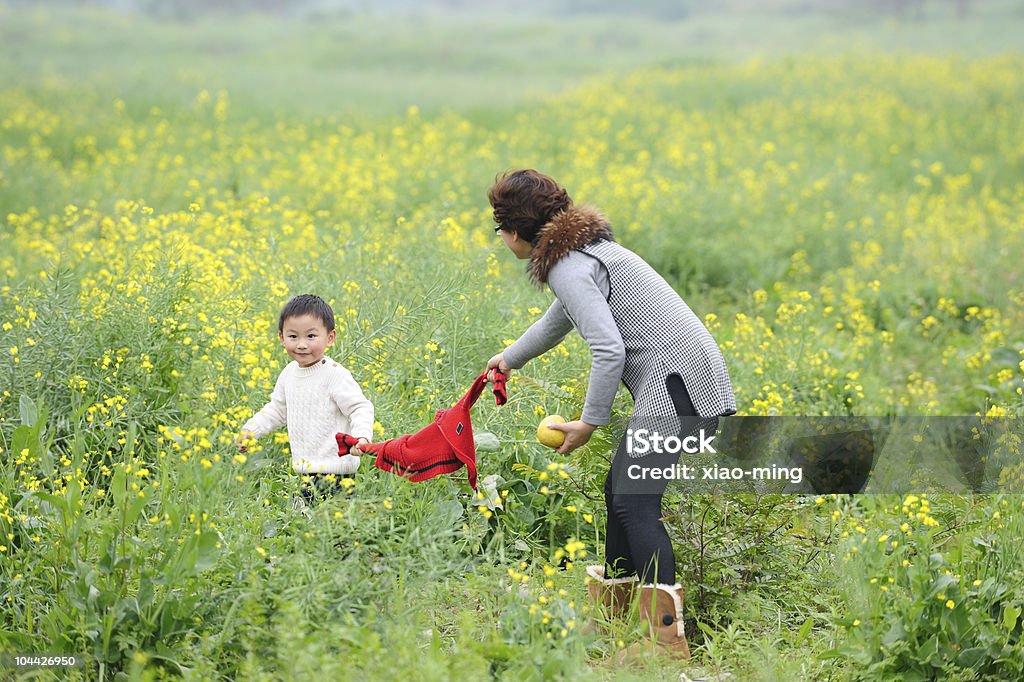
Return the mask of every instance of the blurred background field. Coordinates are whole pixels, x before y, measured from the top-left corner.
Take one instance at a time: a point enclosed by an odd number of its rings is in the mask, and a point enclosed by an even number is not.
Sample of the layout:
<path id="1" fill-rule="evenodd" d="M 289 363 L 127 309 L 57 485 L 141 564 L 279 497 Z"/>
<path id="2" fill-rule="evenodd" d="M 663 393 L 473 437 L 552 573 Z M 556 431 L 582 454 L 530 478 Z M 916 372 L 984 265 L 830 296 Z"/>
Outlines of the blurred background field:
<path id="1" fill-rule="evenodd" d="M 428 113 L 449 109 L 468 115 L 497 114 L 577 84 L 581 78 L 626 73 L 640 66 L 669 66 L 804 54 L 880 53 L 887 56 L 915 52 L 984 56 L 1020 49 L 1021 5 L 1011 0 L 965 0 L 967 16 L 959 19 L 955 0 L 880 0 L 862 3 L 839 0 L 707 3 L 646 1 L 624 5 L 598 2 L 456 3 L 408 3 L 290 2 L 271 6 L 278 11 L 258 12 L 259 2 L 122 2 L 136 11 L 121 12 L 88 3 L 25 2 L 4 4 L 0 36 L 5 81 L 40 87 L 53 78 L 57 87 L 84 86 L 122 97 L 129 106 L 187 106 L 198 89 L 229 89 L 248 118 L 338 116 L 357 119 L 400 114 L 411 104 Z"/>
<path id="2" fill-rule="evenodd" d="M 350 368 L 376 406 L 379 438 L 415 431 L 460 396 L 489 357 L 524 330 L 549 302 L 493 235 L 485 190 L 505 168 L 533 166 L 560 179 L 577 201 L 601 206 L 622 243 L 642 254 L 681 292 L 723 346 L 743 415 L 1022 415 L 1024 411 L 1024 239 L 1023 6 L 998 0 L 897 2 L 639 3 L 625 12 L 598 2 L 421 4 L 125 2 L 0 4 L 0 414 L 0 651 L 86 654 L 82 679 L 470 678 L 678 679 L 683 669 L 733 673 L 739 679 L 1020 679 L 1024 560 L 1019 553 L 1024 468 L 1008 466 L 978 494 L 891 497 L 704 496 L 670 500 L 667 518 L 676 547 L 695 659 L 691 667 L 650 655 L 622 662 L 616 653 L 640 637 L 634 621 L 590 629 L 582 565 L 602 559 L 604 507 L 599 494 L 616 431 L 602 428 L 587 447 L 561 458 L 532 441 L 536 423 L 546 414 L 578 415 L 590 366 L 586 346 L 575 334 L 513 379 L 509 406 L 477 405 L 473 423 L 500 443 L 480 453 L 481 496 L 457 476 L 411 485 L 363 466 L 353 496 L 327 499 L 308 517 L 290 511 L 295 487 L 283 432 L 244 457 L 231 447 L 238 427 L 265 400 L 286 358 L 273 333 L 278 309 L 291 295 L 315 291 L 334 304 L 340 329 L 332 355 Z M 620 428 L 631 407 L 624 392 L 615 407 Z"/>

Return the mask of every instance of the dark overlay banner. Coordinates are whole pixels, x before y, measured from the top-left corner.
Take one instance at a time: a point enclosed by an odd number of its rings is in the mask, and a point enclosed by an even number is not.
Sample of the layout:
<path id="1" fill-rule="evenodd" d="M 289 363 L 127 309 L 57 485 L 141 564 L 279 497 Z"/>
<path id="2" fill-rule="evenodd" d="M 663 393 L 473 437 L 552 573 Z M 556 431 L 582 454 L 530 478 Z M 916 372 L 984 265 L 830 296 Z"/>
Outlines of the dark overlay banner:
<path id="1" fill-rule="evenodd" d="M 1024 419 L 972 416 L 914 417 L 804 417 L 786 416 L 695 418 L 633 416 L 612 463 L 613 491 L 617 494 L 657 494 L 673 490 L 685 493 L 789 493 L 794 494 L 919 493 L 1024 493 Z"/>

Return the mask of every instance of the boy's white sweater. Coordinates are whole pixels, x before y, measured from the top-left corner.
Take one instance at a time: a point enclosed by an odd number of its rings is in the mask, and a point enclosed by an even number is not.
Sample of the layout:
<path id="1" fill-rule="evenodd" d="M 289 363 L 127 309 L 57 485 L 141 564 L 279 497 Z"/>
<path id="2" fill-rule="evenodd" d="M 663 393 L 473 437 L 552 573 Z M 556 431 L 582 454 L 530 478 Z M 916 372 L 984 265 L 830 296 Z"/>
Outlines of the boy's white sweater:
<path id="1" fill-rule="evenodd" d="M 349 371 L 335 361 L 325 357 L 315 365 L 303 368 L 293 361 L 286 366 L 279 376 L 269 402 L 243 426 L 241 430 L 251 432 L 254 438 L 260 438 L 287 423 L 293 470 L 297 473 L 323 473 L 348 474 L 357 471 L 360 458 L 352 455 L 338 456 L 335 434 L 341 432 L 372 441 L 374 410 Z"/>

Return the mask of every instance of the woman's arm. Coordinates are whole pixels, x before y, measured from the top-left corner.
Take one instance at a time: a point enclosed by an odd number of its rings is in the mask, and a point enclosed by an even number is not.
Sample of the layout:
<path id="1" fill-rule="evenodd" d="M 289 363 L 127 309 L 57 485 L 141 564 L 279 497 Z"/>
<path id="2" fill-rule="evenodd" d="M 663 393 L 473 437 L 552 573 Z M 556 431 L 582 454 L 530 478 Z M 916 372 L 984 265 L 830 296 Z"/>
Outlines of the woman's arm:
<path id="1" fill-rule="evenodd" d="M 530 360 L 544 353 L 559 344 L 573 328 L 572 322 L 566 315 L 563 307 L 559 300 L 555 300 L 542 317 L 523 333 L 517 341 L 503 351 L 502 357 L 510 369 L 519 369 Z"/>
<path id="2" fill-rule="evenodd" d="M 590 377 L 581 421 L 591 425 L 609 424 L 612 405 L 620 382 L 625 361 L 625 349 L 622 338 L 607 301 L 607 288 L 603 291 L 599 282 L 603 269 L 599 261 L 579 252 L 572 252 L 557 263 L 549 272 L 548 283 L 581 335 L 588 343 L 592 357 Z"/>

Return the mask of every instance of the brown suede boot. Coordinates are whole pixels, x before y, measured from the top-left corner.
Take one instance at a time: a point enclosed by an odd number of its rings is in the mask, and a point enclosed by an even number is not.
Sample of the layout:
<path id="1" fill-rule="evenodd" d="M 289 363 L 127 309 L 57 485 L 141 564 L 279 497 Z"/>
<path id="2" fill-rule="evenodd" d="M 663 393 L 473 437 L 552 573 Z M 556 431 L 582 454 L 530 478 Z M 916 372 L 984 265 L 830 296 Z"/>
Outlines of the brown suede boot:
<path id="1" fill-rule="evenodd" d="M 609 616 L 614 617 L 621 617 L 627 614 L 632 603 L 638 579 L 636 576 L 612 579 L 605 577 L 605 565 L 592 565 L 587 567 L 586 571 L 588 578 L 588 590 L 593 604 L 603 606 Z"/>
<path id="2" fill-rule="evenodd" d="M 684 631 L 683 614 L 683 593 L 681 585 L 677 583 L 673 585 L 657 584 L 656 586 L 646 585 L 640 588 L 640 612 L 642 620 L 648 623 L 653 641 L 657 642 L 660 649 L 673 656 L 688 660 L 691 654 Z"/>

